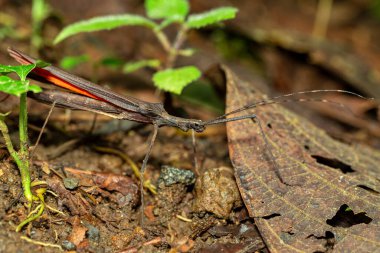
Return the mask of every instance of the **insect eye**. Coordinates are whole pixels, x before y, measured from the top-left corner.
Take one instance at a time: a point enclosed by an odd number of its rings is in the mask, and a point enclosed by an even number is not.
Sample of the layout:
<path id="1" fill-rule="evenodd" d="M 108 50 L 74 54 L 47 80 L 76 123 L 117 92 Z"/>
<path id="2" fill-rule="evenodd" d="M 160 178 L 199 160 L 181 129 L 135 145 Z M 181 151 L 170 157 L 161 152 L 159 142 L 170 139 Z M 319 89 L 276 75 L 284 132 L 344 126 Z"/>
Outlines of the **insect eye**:
<path id="1" fill-rule="evenodd" d="M 192 125 L 192 129 L 193 129 L 197 132 L 202 132 L 204 129 L 204 125 L 200 123 L 196 122 L 195 121 Z"/>

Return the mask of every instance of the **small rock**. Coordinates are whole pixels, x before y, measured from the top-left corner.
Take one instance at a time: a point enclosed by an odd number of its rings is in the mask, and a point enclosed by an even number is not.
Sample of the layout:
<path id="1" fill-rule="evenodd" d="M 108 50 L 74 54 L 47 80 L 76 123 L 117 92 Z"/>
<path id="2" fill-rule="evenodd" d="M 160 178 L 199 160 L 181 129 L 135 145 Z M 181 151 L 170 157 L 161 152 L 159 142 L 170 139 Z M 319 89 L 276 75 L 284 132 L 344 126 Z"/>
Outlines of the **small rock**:
<path id="1" fill-rule="evenodd" d="M 166 166 L 162 166 L 161 173 L 158 179 L 158 185 L 159 185 L 163 183 L 166 187 L 175 184 L 183 184 L 187 186 L 191 185 L 195 183 L 195 175 L 192 171 L 188 170 L 179 169 L 174 167 Z"/>
<path id="2" fill-rule="evenodd" d="M 67 240 L 63 241 L 61 245 L 62 245 L 63 249 L 68 250 L 75 250 L 76 248 L 75 244 Z"/>
<path id="3" fill-rule="evenodd" d="M 100 237 L 100 233 L 99 229 L 91 225 L 86 225 L 87 229 L 88 227 L 87 235 L 90 240 L 91 241 L 98 242 Z"/>
<path id="4" fill-rule="evenodd" d="M 70 177 L 66 178 L 64 178 L 63 181 L 64 185 L 66 189 L 72 190 L 76 189 L 79 185 L 79 179 Z"/>
<path id="5" fill-rule="evenodd" d="M 238 188 L 233 174 L 233 169 L 226 167 L 217 168 L 209 169 L 198 178 L 195 187 L 196 197 L 194 205 L 194 209 L 199 212 L 204 212 L 202 211 L 210 212 L 221 218 L 228 218 L 230 213 L 232 209 L 243 205 Z"/>

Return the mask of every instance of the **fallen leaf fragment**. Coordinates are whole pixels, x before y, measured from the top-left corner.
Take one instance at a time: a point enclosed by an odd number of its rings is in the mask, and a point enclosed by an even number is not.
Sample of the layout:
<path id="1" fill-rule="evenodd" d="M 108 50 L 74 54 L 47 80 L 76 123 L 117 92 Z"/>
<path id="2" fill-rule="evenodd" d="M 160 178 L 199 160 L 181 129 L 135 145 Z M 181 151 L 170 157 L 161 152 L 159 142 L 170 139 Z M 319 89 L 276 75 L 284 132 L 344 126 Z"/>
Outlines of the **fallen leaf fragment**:
<path id="1" fill-rule="evenodd" d="M 85 239 L 85 235 L 87 230 L 87 228 L 81 224 L 80 219 L 76 216 L 73 221 L 72 224 L 73 227 L 72 228 L 71 234 L 69 235 L 68 240 L 73 243 L 78 247 L 83 241 Z"/>
<path id="2" fill-rule="evenodd" d="M 80 186 L 86 186 L 91 187 L 95 186 L 108 191 L 112 194 L 103 193 L 121 205 L 129 205 L 134 206 L 138 203 L 139 199 L 139 190 L 138 186 L 134 183 L 132 179 L 126 176 L 109 173 L 104 173 L 91 171 L 87 171 L 71 168 L 65 168 L 65 172 L 69 173 L 80 180 Z M 114 191 L 121 193 L 125 198 L 121 198 L 113 199 L 112 192 Z"/>

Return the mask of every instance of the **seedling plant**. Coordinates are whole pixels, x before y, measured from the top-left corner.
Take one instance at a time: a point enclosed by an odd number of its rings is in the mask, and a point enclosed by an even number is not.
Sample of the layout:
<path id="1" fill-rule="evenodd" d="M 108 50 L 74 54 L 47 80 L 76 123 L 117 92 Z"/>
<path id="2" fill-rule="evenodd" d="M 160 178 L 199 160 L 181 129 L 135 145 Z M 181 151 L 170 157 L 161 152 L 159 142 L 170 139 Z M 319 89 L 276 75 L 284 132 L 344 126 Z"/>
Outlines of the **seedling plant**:
<path id="1" fill-rule="evenodd" d="M 33 70 L 36 66 L 41 67 L 45 67 L 47 63 L 39 62 L 35 64 L 16 66 L 0 65 L 0 91 L 7 94 L 19 97 L 19 150 L 15 149 L 10 137 L 8 128 L 5 122 L 6 117 L 10 113 L 0 114 L 0 131 L 4 140 L 6 147 L 17 166 L 20 172 L 24 196 L 27 202 L 29 213 L 28 217 L 24 220 L 16 227 L 16 231 L 20 231 L 22 227 L 41 216 L 45 208 L 48 207 L 54 211 L 59 212 L 47 206 L 44 201 L 44 195 L 46 191 L 45 182 L 36 180 L 32 182 L 30 172 L 30 155 L 28 143 L 27 114 L 27 92 L 39 92 L 42 90 L 39 86 L 31 84 L 26 78 L 29 72 Z M 19 76 L 19 80 L 14 79 L 7 74 L 15 73 Z M 33 195 L 32 188 L 34 186 L 40 186 Z M 37 205 L 33 211 L 31 209 L 35 201 Z"/>
<path id="2" fill-rule="evenodd" d="M 124 26 L 141 26 L 150 29 L 156 37 L 165 51 L 167 56 L 164 63 L 156 59 L 146 59 L 134 62 L 129 62 L 124 65 L 123 69 L 125 73 L 129 73 L 144 67 L 151 67 L 157 69 L 152 79 L 154 84 L 158 89 L 176 94 L 180 94 L 187 85 L 196 80 L 201 76 L 201 71 L 195 66 L 185 66 L 176 68 L 175 65 L 178 56 L 191 56 L 195 50 L 188 48 L 182 49 L 188 32 L 193 29 L 198 29 L 224 21 L 235 17 L 238 9 L 231 7 L 222 7 L 210 10 L 206 12 L 193 14 L 189 14 L 189 5 L 188 0 L 145 0 L 145 5 L 146 17 L 133 14 L 126 14 L 102 16 L 85 20 L 69 25 L 62 30 L 55 39 L 54 43 L 58 43 L 69 37 L 80 33 L 114 29 Z M 176 24 L 178 28 L 175 39 L 171 42 L 164 30 L 167 26 Z"/>

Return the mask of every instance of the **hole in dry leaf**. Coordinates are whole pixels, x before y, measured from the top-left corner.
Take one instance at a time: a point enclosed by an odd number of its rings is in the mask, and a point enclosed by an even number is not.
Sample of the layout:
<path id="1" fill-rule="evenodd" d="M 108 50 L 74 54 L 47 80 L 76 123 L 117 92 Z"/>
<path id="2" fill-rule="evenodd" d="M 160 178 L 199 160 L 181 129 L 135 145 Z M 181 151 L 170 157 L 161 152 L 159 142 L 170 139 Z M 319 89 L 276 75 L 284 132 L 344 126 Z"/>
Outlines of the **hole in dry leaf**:
<path id="1" fill-rule="evenodd" d="M 366 217 L 366 212 L 361 212 L 356 214 L 350 209 L 348 205 L 344 204 L 339 209 L 335 216 L 330 219 L 327 219 L 326 222 L 329 225 L 335 227 L 342 227 L 347 228 L 352 226 L 355 225 L 364 223 L 365 224 L 369 224 L 373 219 L 367 216 Z"/>
<path id="2" fill-rule="evenodd" d="M 361 188 L 370 192 L 371 193 L 376 194 L 380 194 L 380 192 L 377 191 L 365 185 L 357 185 L 357 187 Z"/>
<path id="3" fill-rule="evenodd" d="M 336 169 L 340 169 L 344 174 L 349 173 L 355 172 L 356 171 L 352 169 L 351 166 L 345 163 L 340 161 L 337 159 L 333 159 L 320 156 L 316 155 L 312 155 L 312 156 L 316 161 L 316 162 L 329 167 Z"/>
<path id="4" fill-rule="evenodd" d="M 308 236 L 307 238 L 313 237 L 317 239 L 321 239 L 326 240 L 325 246 L 324 244 L 326 250 L 324 251 L 315 251 L 314 253 L 331 252 L 333 249 L 336 241 L 335 238 L 334 234 L 330 231 L 326 231 L 325 234 L 325 236 L 317 236 L 313 235 L 313 234 Z"/>
<path id="5" fill-rule="evenodd" d="M 275 217 L 280 216 L 282 215 L 278 213 L 273 213 L 273 214 L 261 217 L 264 219 L 268 220 Z"/>

